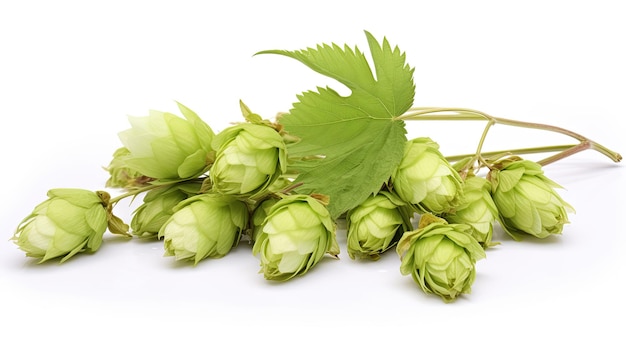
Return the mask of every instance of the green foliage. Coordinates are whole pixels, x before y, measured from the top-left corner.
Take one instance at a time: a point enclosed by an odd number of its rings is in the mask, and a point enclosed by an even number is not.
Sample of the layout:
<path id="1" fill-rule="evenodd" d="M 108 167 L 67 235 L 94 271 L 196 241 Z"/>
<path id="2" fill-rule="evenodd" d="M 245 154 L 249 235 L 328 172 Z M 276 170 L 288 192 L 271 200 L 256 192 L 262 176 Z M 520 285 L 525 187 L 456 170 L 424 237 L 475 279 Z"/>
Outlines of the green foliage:
<path id="1" fill-rule="evenodd" d="M 298 175 L 296 181 L 304 184 L 296 190 L 302 193 L 320 193 L 330 196 L 329 210 L 334 218 L 361 203 L 372 193 L 377 193 L 401 160 L 406 139 L 406 132 L 403 121 L 395 119 L 412 107 L 414 95 L 413 69 L 405 63 L 405 55 L 397 47 L 393 48 L 385 38 L 381 44 L 369 33 L 365 31 L 374 65 L 374 73 L 363 52 L 356 48 L 326 44 L 304 50 L 294 51 L 274 50 L 262 51 L 261 54 L 279 54 L 296 59 L 317 72 L 337 80 L 351 90 L 350 96 L 342 96 L 328 87 L 302 93 L 288 114 L 282 116 L 279 121 L 287 132 L 299 138 L 299 142 L 289 145 L 289 156 L 297 160 L 290 166 Z"/>

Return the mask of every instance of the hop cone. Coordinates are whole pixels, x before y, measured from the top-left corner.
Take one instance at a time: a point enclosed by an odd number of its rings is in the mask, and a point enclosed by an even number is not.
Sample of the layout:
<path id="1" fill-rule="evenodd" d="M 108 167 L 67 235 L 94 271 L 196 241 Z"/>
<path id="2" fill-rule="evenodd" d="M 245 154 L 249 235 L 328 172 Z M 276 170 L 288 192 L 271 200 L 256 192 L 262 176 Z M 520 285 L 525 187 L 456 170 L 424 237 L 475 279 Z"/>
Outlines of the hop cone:
<path id="1" fill-rule="evenodd" d="M 553 234 L 561 234 L 564 224 L 568 223 L 568 212 L 574 209 L 560 197 L 554 188 L 560 188 L 560 186 L 545 176 L 541 166 L 537 163 L 529 160 L 524 160 L 516 157 L 502 161 L 490 172 L 489 176 L 492 186 L 493 199 L 499 211 L 499 219 L 506 232 L 514 238 L 518 239 L 520 235 L 530 235 L 540 238 L 545 238 Z"/>
<path id="2" fill-rule="evenodd" d="M 109 165 L 109 166 L 104 169 L 109 172 L 110 176 L 106 183 L 106 187 L 117 188 L 123 188 L 128 189 L 140 187 L 153 180 L 153 179 L 142 175 L 142 174 L 126 165 L 125 159 L 130 157 L 130 152 L 126 147 L 121 147 L 114 152 L 113 157 Z"/>
<path id="3" fill-rule="evenodd" d="M 260 256 L 261 264 L 261 269 L 266 279 L 284 281 L 303 274 L 316 265 L 326 253 L 335 256 L 340 253 L 335 234 L 335 225 L 326 207 L 316 199 L 308 195 L 288 195 L 273 205 L 264 222 L 253 247 L 253 253 Z"/>
<path id="4" fill-rule="evenodd" d="M 148 117 L 128 117 L 132 127 L 119 133 L 119 137 L 129 154 L 124 160 L 126 167 L 153 179 L 183 179 L 195 177 L 205 172 L 213 160 L 213 151 L 211 144 L 214 135 L 210 127 L 193 112 L 180 103 L 180 109 L 185 118 L 184 119 L 173 114 L 156 111 L 151 111 Z"/>
<path id="5" fill-rule="evenodd" d="M 405 201 L 415 205 L 423 212 L 429 212 L 438 214 L 449 211 L 457 205 L 459 197 L 462 191 L 462 180 L 458 173 L 440 152 L 438 144 L 428 138 L 417 138 L 407 142 L 401 163 L 391 177 L 394 191 Z"/>
<path id="6" fill-rule="evenodd" d="M 224 194 L 253 196 L 267 189 L 286 169 L 286 146 L 281 135 L 273 128 L 264 124 L 243 123 L 228 128 L 217 135 L 213 144 L 217 151 L 215 162 L 211 168 L 210 175 L 214 190 Z"/>
<path id="7" fill-rule="evenodd" d="M 476 176 L 470 176 L 464 180 L 463 189 L 463 196 L 459 204 L 452 213 L 446 214 L 443 217 L 450 223 L 468 224 L 471 228 L 471 233 L 478 242 L 485 248 L 492 246 L 493 224 L 498 219 L 498 210 L 491 196 L 491 185 L 485 178 Z"/>
<path id="8" fill-rule="evenodd" d="M 20 223 L 12 239 L 27 256 L 41 258 L 40 263 L 56 257 L 62 257 L 61 263 L 79 252 L 94 252 L 99 249 L 102 242 L 102 236 L 107 228 L 108 218 L 105 201 L 110 197 L 104 192 L 97 193 L 92 191 L 80 189 L 53 189 L 48 192 L 48 199 L 36 206 L 32 213 Z"/>
<path id="9" fill-rule="evenodd" d="M 145 196 L 142 203 L 134 212 L 131 223 L 131 227 L 133 235 L 143 238 L 151 238 L 156 237 L 161 228 L 174 212 L 174 208 L 182 201 L 198 193 L 200 189 L 200 184 L 192 183 L 187 184 L 178 184 L 171 186 L 166 186 L 148 191 Z"/>
<path id="10" fill-rule="evenodd" d="M 484 250 L 476 240 L 468 233 L 470 226 L 463 224 L 449 224 L 444 220 L 428 213 L 421 216 L 418 229 L 404 234 L 397 245 L 397 252 L 402 260 L 400 270 L 403 275 L 411 274 L 414 280 L 424 292 L 436 294 L 446 302 L 454 301 L 459 295 L 469 293 L 476 276 L 475 265 L 476 261 L 485 257 Z"/>
<path id="11" fill-rule="evenodd" d="M 196 264 L 206 258 L 219 258 L 225 256 L 232 248 L 238 244 L 242 232 L 246 227 L 248 219 L 248 209 L 244 203 L 232 197 L 215 194 L 203 194 L 189 198 L 176 206 L 175 211 L 162 227 L 158 234 L 158 238 L 164 238 L 165 256 L 175 256 L 176 260 L 190 260 Z"/>
<path id="12" fill-rule="evenodd" d="M 381 256 L 379 255 L 395 245 L 403 233 L 412 229 L 411 220 L 412 211 L 408 208 L 406 204 L 396 196 L 388 192 L 381 192 L 376 195 L 371 196 L 358 206 L 347 213 L 347 248 L 349 256 L 353 259 L 358 258 L 366 258 L 376 260 Z"/>

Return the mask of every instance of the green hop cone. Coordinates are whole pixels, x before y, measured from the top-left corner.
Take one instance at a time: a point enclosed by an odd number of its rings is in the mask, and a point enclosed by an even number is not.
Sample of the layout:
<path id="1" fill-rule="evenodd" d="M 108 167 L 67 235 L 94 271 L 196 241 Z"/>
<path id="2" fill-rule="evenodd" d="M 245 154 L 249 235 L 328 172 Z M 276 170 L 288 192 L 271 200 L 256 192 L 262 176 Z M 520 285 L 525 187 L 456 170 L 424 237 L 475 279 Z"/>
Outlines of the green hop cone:
<path id="1" fill-rule="evenodd" d="M 36 206 L 31 214 L 20 223 L 12 239 L 27 256 L 41 259 L 40 263 L 56 257 L 61 257 L 61 263 L 80 252 L 96 252 L 101 245 L 103 234 L 107 228 L 108 216 L 105 203 L 100 194 L 108 198 L 108 194 L 79 189 L 53 189 L 48 191 L 48 199 Z"/>
<path id="2" fill-rule="evenodd" d="M 270 280 L 285 281 L 297 276 L 304 274 L 318 263 L 326 253 L 335 256 L 339 255 L 339 247 L 336 240 L 335 225 L 325 205 L 315 198 L 308 195 L 287 195 L 272 206 L 264 222 L 253 247 L 253 254 L 260 256 L 261 271 L 266 279 Z"/>
<path id="3" fill-rule="evenodd" d="M 146 117 L 129 117 L 129 121 L 132 127 L 119 133 L 119 137 L 123 144 L 130 154 L 124 160 L 127 167 L 148 177 L 156 179 L 185 179 L 195 177 L 206 172 L 213 160 L 214 154 L 211 144 L 214 135 L 210 127 L 193 112 L 181 104 L 178 104 L 179 108 L 186 119 L 184 119 L 173 114 L 156 111 L 150 111 L 150 115 Z"/>
<path id="4" fill-rule="evenodd" d="M 244 203 L 230 196 L 215 194 L 201 194 L 189 198 L 180 203 L 174 208 L 174 212 L 171 216 L 163 225 L 158 234 L 159 239 L 164 238 L 165 256 L 175 256 L 176 260 L 188 260 L 193 261 L 194 265 L 206 258 L 219 258 L 225 256 L 231 249 L 237 245 L 248 220 L 248 209 Z"/>
<path id="5" fill-rule="evenodd" d="M 504 160 L 495 165 L 488 175 L 492 185 L 492 195 L 499 212 L 499 219 L 505 231 L 515 239 L 519 241 L 520 235 L 531 235 L 541 239 L 554 234 L 561 234 L 564 224 L 568 223 L 568 212 L 574 212 L 573 208 L 561 198 L 555 189 L 561 187 L 544 175 L 541 165 L 535 162 L 517 157 L 513 157 Z"/>
<path id="6" fill-rule="evenodd" d="M 404 234 L 397 245 L 397 252 L 401 259 L 401 265 L 400 270 L 403 275 L 411 274 L 414 280 L 424 292 L 436 294 L 446 302 L 452 302 L 461 294 L 469 294 L 476 275 L 475 266 L 476 261 L 485 257 L 484 248 L 468 233 L 470 229 L 468 225 L 462 224 L 449 224 L 445 220 L 427 213 L 421 216 L 418 229 Z"/>
<path id="7" fill-rule="evenodd" d="M 224 194 L 253 196 L 265 190 L 286 171 L 286 145 L 278 131 L 271 127 L 263 124 L 243 123 L 225 129 L 215 137 L 213 145 L 217 151 L 215 162 L 211 168 L 210 175 L 214 190 Z"/>
<path id="8" fill-rule="evenodd" d="M 141 205 L 134 211 L 131 223 L 132 234 L 141 238 L 152 238 L 156 237 L 160 229 L 173 213 L 175 208 L 179 203 L 188 198 L 199 193 L 201 184 L 195 183 L 189 183 L 187 184 L 179 184 L 157 188 L 147 192 Z"/>
<path id="9" fill-rule="evenodd" d="M 143 175 L 137 171 L 130 168 L 126 165 L 125 160 L 126 158 L 130 157 L 130 151 L 124 147 L 120 147 L 114 152 L 113 157 L 109 165 L 109 166 L 104 169 L 110 174 L 110 178 L 106 181 L 106 186 L 112 188 L 118 188 L 131 189 L 140 187 L 153 180 L 152 178 Z"/>
<path id="10" fill-rule="evenodd" d="M 450 211 L 456 206 L 462 193 L 462 180 L 458 173 L 439 151 L 439 145 L 429 138 L 418 138 L 407 141 L 403 158 L 391 177 L 394 191 L 406 202 L 416 205 L 421 212 L 429 212 L 438 214 Z"/>
<path id="11" fill-rule="evenodd" d="M 404 232 L 412 230 L 411 219 L 413 213 L 406 203 L 390 192 L 382 192 L 371 196 L 358 206 L 348 212 L 346 217 L 347 225 L 347 251 L 351 259 L 357 258 L 378 260 L 381 254 L 395 245 Z"/>
<path id="12" fill-rule="evenodd" d="M 498 244 L 491 241 L 493 234 L 493 224 L 498 218 L 498 210 L 491 196 L 491 184 L 485 178 L 471 175 L 465 179 L 463 186 L 463 197 L 452 213 L 446 214 L 443 217 L 450 223 L 455 223 L 468 224 L 471 228 L 471 232 L 475 239 L 485 248 Z"/>

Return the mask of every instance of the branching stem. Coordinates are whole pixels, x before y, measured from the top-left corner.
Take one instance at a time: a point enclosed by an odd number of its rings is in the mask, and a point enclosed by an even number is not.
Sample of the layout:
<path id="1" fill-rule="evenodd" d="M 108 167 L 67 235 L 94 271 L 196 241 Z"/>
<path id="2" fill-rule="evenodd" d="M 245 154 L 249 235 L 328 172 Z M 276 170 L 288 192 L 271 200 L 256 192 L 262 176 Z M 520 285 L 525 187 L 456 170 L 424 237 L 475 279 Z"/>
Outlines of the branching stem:
<path id="1" fill-rule="evenodd" d="M 482 134 L 475 157 L 477 161 L 483 162 L 482 158 L 488 155 L 495 155 L 499 153 L 505 153 L 508 151 L 483 153 L 481 150 L 484 143 L 488 131 L 492 125 L 499 124 L 517 127 L 548 131 L 562 134 L 578 140 L 579 144 L 524 149 L 508 150 L 511 153 L 525 153 L 558 152 L 554 155 L 537 162 L 545 166 L 585 150 L 594 150 L 604 155 L 616 163 L 621 161 L 622 157 L 619 153 L 615 152 L 600 144 L 587 138 L 582 135 L 560 127 L 544 124 L 520 121 L 491 116 L 483 112 L 471 109 L 460 108 L 416 107 L 395 119 L 402 120 L 420 120 L 441 121 L 470 120 L 486 120 L 488 124 Z M 454 159 L 459 159 L 473 155 L 462 155 L 450 157 Z"/>

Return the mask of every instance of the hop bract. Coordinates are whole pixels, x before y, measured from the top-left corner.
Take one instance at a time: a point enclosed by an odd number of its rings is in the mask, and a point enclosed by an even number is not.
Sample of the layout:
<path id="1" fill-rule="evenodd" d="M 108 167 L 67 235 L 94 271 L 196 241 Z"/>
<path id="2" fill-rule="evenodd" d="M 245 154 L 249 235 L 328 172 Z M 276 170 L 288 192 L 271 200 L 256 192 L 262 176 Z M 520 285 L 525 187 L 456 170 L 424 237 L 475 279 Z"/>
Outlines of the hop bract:
<path id="1" fill-rule="evenodd" d="M 564 224 L 568 223 L 568 212 L 574 209 L 560 197 L 555 188 L 561 187 L 544 175 L 541 165 L 532 161 L 513 157 L 500 162 L 490 171 L 489 176 L 492 186 L 492 195 L 499 212 L 499 219 L 505 231 L 515 239 L 519 239 L 519 235 L 527 234 L 540 238 L 545 238 L 553 234 L 561 234 Z"/>
<path id="2" fill-rule="evenodd" d="M 158 234 L 158 238 L 164 238 L 165 256 L 175 256 L 176 260 L 191 260 L 195 264 L 206 258 L 219 258 L 225 256 L 231 249 L 237 245 L 248 220 L 248 213 L 247 206 L 242 202 L 232 197 L 216 194 L 200 194 L 185 200 L 175 207 L 175 211 L 162 227 Z"/>
<path id="3" fill-rule="evenodd" d="M 251 220 L 251 225 L 252 229 L 250 241 L 255 242 L 263 228 L 262 226 L 270 211 L 271 207 L 279 201 L 279 199 L 275 197 L 269 197 L 269 198 L 262 200 L 256 207 L 253 212 Z"/>
<path id="4" fill-rule="evenodd" d="M 421 287 L 424 292 L 436 294 L 446 302 L 454 301 L 460 294 L 469 293 L 476 276 L 475 265 L 476 261 L 485 257 L 484 249 L 480 245 L 468 232 L 469 226 L 462 224 L 449 224 L 444 220 L 428 213 L 421 216 L 418 229 L 404 234 L 398 243 L 397 252 L 401 258 L 401 265 L 400 270 L 403 275 L 411 274 L 415 282 Z"/>
<path id="5" fill-rule="evenodd" d="M 143 238 L 151 238 L 156 237 L 163 224 L 168 220 L 173 213 L 176 206 L 184 200 L 198 193 L 200 189 L 200 184 L 193 183 L 187 184 L 179 184 L 171 186 L 166 186 L 148 191 L 143 200 L 143 204 L 138 207 L 134 212 L 131 223 L 131 227 L 133 235 Z"/>
<path id="6" fill-rule="evenodd" d="M 347 213 L 347 252 L 352 259 L 359 258 L 380 259 L 380 254 L 394 246 L 404 232 L 412 230 L 411 219 L 412 212 L 403 201 L 396 196 L 388 192 L 382 192 L 371 196 L 358 206 Z"/>
<path id="7" fill-rule="evenodd" d="M 262 229 L 257 238 L 253 247 L 253 254 L 260 254 L 261 269 L 266 279 L 284 281 L 305 273 L 319 262 L 326 253 L 335 256 L 339 254 L 339 249 L 335 234 L 335 225 L 326 207 L 316 199 L 308 195 L 289 195 L 274 204 L 262 225 Z"/>
<path id="8" fill-rule="evenodd" d="M 119 133 L 119 137 L 125 148 L 129 150 L 130 155 L 124 159 L 126 166 L 148 177 L 158 179 L 185 179 L 200 175 L 206 171 L 213 160 L 213 152 L 211 144 L 214 135 L 210 127 L 193 112 L 181 104 L 178 105 L 185 119 L 172 114 L 156 111 L 150 111 L 150 115 L 146 117 L 129 117 L 132 128 Z"/>
<path id="9" fill-rule="evenodd" d="M 41 258 L 40 263 L 56 257 L 62 257 L 61 263 L 80 252 L 94 252 L 99 249 L 102 242 L 102 237 L 107 227 L 108 220 L 106 206 L 99 194 L 92 191 L 80 189 L 53 189 L 48 192 L 48 199 L 36 206 L 32 213 L 20 223 L 12 239 L 29 257 Z"/>
<path id="10" fill-rule="evenodd" d="M 223 194 L 240 195 L 255 195 L 267 189 L 286 169 L 286 145 L 281 135 L 274 128 L 263 124 L 243 123 L 228 128 L 217 135 L 213 144 L 217 152 L 215 162 L 211 168 L 210 175 L 214 190 Z"/>
<path id="11" fill-rule="evenodd" d="M 400 164 L 391 177 L 395 192 L 406 202 L 416 205 L 419 210 L 438 214 L 449 211 L 456 206 L 462 190 L 462 180 L 458 173 L 439 151 L 439 145 L 430 139 L 425 137 L 410 140 L 406 143 L 404 154 Z"/>
<path id="12" fill-rule="evenodd" d="M 475 239 L 485 248 L 492 246 L 493 224 L 498 218 L 498 210 L 491 196 L 491 184 L 485 178 L 476 176 L 470 176 L 464 180 L 463 189 L 463 197 L 452 213 L 444 215 L 444 218 L 450 223 L 455 223 L 468 224 L 471 228 L 471 232 Z"/>

